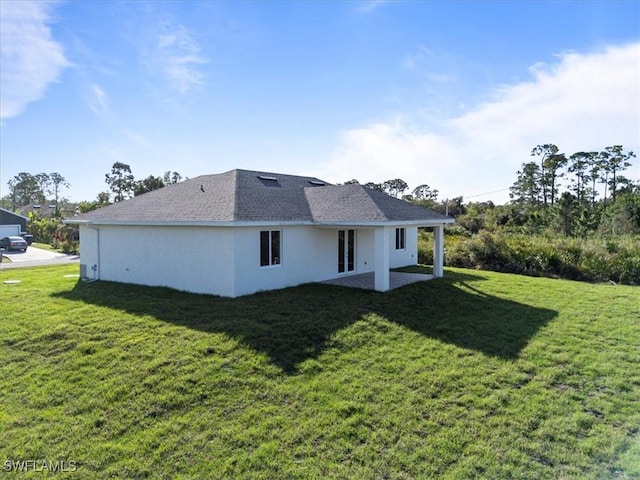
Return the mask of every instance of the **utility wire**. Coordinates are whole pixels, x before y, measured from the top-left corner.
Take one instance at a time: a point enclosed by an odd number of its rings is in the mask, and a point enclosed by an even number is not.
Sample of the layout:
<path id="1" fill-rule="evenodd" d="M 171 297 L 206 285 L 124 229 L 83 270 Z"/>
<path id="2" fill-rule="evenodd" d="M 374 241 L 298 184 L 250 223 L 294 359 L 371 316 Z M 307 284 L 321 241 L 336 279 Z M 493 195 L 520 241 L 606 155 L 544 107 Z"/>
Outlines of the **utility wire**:
<path id="1" fill-rule="evenodd" d="M 479 197 L 495 193 L 505 192 L 504 191 L 510 190 L 510 188 L 503 188 L 505 189 L 496 190 L 480 194 L 473 195 L 469 196 L 462 196 L 466 199 Z"/>

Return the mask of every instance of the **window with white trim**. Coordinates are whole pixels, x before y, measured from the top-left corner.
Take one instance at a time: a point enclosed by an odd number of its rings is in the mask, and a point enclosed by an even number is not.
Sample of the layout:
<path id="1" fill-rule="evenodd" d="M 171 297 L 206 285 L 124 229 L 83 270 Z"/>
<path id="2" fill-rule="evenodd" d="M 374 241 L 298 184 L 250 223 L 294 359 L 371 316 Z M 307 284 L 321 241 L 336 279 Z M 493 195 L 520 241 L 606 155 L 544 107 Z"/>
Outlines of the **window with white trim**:
<path id="1" fill-rule="evenodd" d="M 406 245 L 405 246 L 406 229 L 404 228 L 396 228 L 395 233 L 395 246 L 396 250 L 404 250 Z"/>
<path id="2" fill-rule="evenodd" d="M 351 272 L 355 270 L 355 259 L 356 237 L 356 229 L 350 229 L 348 230 L 338 230 L 338 272 L 340 273 Z"/>
<path id="3" fill-rule="evenodd" d="M 277 229 L 272 231 L 260 231 L 260 266 L 266 266 L 279 265 L 281 262 L 281 232 Z"/>

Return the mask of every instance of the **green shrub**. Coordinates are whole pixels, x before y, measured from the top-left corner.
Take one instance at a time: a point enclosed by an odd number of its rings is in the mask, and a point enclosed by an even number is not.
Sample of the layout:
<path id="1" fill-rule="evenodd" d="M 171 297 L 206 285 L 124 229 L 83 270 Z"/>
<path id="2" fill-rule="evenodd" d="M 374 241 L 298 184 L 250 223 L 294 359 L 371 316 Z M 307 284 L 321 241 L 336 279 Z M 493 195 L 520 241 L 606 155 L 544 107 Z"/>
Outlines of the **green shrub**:
<path id="1" fill-rule="evenodd" d="M 30 222 L 28 225 L 28 232 L 34 236 L 34 241 L 42 243 L 50 244 L 53 242 L 55 233 L 62 225 L 58 218 L 41 217 L 36 214 L 30 214 Z"/>
<path id="2" fill-rule="evenodd" d="M 640 255 L 635 255 L 631 256 L 625 256 L 619 259 L 618 264 L 620 274 L 618 280 L 621 284 L 636 285 L 640 285 Z"/>
<path id="3" fill-rule="evenodd" d="M 605 281 L 634 285 L 640 285 L 640 235 L 617 236 L 602 238 L 578 239 L 574 238 L 537 236 L 517 234 L 493 233 L 484 231 L 470 237 L 456 235 L 447 237 L 445 243 L 445 264 L 450 267 L 475 268 L 510 273 L 520 273 L 533 276 L 546 276 L 576 280 Z M 420 263 L 431 264 L 433 260 L 431 238 L 423 234 L 419 241 L 418 259 Z"/>
<path id="4" fill-rule="evenodd" d="M 60 242 L 58 246 L 62 253 L 69 254 L 78 254 L 79 252 L 79 242 L 66 240 L 61 242 Z"/>

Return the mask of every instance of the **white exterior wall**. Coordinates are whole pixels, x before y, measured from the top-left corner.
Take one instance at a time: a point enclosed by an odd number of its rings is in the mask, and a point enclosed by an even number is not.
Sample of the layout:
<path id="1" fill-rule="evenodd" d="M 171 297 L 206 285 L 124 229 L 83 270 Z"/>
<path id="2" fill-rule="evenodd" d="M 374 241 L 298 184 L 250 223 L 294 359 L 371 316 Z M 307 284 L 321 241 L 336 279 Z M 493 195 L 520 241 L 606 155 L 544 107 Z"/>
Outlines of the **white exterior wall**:
<path id="1" fill-rule="evenodd" d="M 356 228 L 356 268 L 354 272 L 338 273 L 338 230 L 349 228 L 302 226 L 265 227 L 215 227 L 105 226 L 91 227 L 80 225 L 81 264 L 85 265 L 87 277 L 111 281 L 154 286 L 162 286 L 193 292 L 233 297 L 330 279 L 340 276 L 371 272 L 375 269 L 375 241 L 373 228 Z M 406 227 L 406 249 L 395 250 L 395 227 L 389 229 L 389 264 L 391 268 L 417 264 L 417 227 Z M 281 230 L 281 264 L 273 266 L 260 267 L 260 234 L 261 230 Z"/>
<path id="2" fill-rule="evenodd" d="M 417 227 L 410 226 L 408 227 L 403 227 L 406 229 L 405 236 L 405 250 L 395 250 L 395 237 L 396 227 L 390 228 L 390 268 L 397 268 L 412 265 L 416 265 L 418 261 L 418 239 L 417 241 L 418 231 Z"/>
<path id="3" fill-rule="evenodd" d="M 82 227 L 81 232 L 81 264 L 88 264 L 87 276 L 92 277 L 91 264 L 98 264 L 98 278 L 104 280 L 144 285 L 169 287 L 190 292 L 234 296 L 234 232 L 232 228 L 196 227 L 122 226 L 98 226 L 93 239 L 91 234 L 85 234 L 92 229 Z"/>
<path id="4" fill-rule="evenodd" d="M 333 252 L 333 266 L 334 264 L 333 276 L 325 279 L 334 278 L 339 275 L 348 275 L 364 273 L 373 271 L 375 266 L 374 237 L 374 230 L 370 228 L 356 228 L 356 247 L 355 258 L 356 264 L 355 271 L 342 274 L 337 274 L 337 250 L 338 246 L 337 237 L 337 230 L 334 231 Z"/>
<path id="5" fill-rule="evenodd" d="M 375 267 L 374 228 L 356 228 L 356 269 L 352 272 L 338 273 L 338 227 L 330 227 L 289 226 L 280 228 L 274 227 L 251 227 L 237 228 L 235 235 L 235 296 L 245 295 L 257 292 L 289 287 L 305 283 L 324 281 L 342 275 L 349 275 L 372 272 Z M 390 267 L 394 268 L 417 264 L 417 227 L 406 227 L 405 250 L 395 250 L 395 228 L 389 228 L 390 242 Z M 281 264 L 273 266 L 260 267 L 260 231 L 269 229 L 281 231 Z"/>
<path id="6" fill-rule="evenodd" d="M 90 279 L 99 279 L 99 273 L 98 234 L 96 230 L 85 225 L 80 225 L 79 229 L 80 241 L 80 260 L 81 270 L 86 269 L 86 277 Z"/>
<path id="7" fill-rule="evenodd" d="M 280 228 L 272 227 L 253 227 L 237 228 L 235 236 L 236 247 L 235 266 L 236 277 L 235 286 L 237 296 L 254 293 L 258 291 L 283 288 L 306 283 L 324 281 L 338 276 L 338 260 L 337 256 L 338 240 L 338 228 L 329 228 L 302 226 L 288 226 Z M 281 230 L 281 265 L 260 267 L 260 230 Z M 348 274 L 362 273 L 373 270 L 373 231 L 369 229 L 358 229 L 356 235 L 356 270 Z"/>
<path id="8" fill-rule="evenodd" d="M 312 281 L 308 279 L 309 273 L 316 266 L 311 264 L 316 259 L 313 255 L 313 238 L 308 229 L 297 227 L 264 227 L 260 228 L 247 227 L 236 229 L 235 238 L 236 245 L 235 266 L 236 277 L 235 282 L 236 296 L 245 295 L 264 290 L 277 289 Z M 280 230 L 280 264 L 271 266 L 260 266 L 260 233 L 264 230 Z"/>

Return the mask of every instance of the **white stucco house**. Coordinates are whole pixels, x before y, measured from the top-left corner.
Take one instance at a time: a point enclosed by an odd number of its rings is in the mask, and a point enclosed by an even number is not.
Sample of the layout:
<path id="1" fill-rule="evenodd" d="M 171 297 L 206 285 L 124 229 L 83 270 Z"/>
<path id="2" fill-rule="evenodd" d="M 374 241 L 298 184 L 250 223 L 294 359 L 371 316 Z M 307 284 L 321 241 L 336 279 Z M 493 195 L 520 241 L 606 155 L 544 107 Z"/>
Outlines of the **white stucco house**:
<path id="1" fill-rule="evenodd" d="M 154 286 L 164 286 L 186 291 L 232 297 L 369 272 L 373 272 L 375 290 L 388 291 L 390 268 L 417 264 L 417 227 L 434 227 L 434 277 L 443 276 L 443 227 L 454 219 L 359 185 L 332 185 L 317 178 L 242 170 L 233 170 L 222 174 L 201 176 L 156 190 L 67 220 L 80 226 L 81 277 Z"/>

